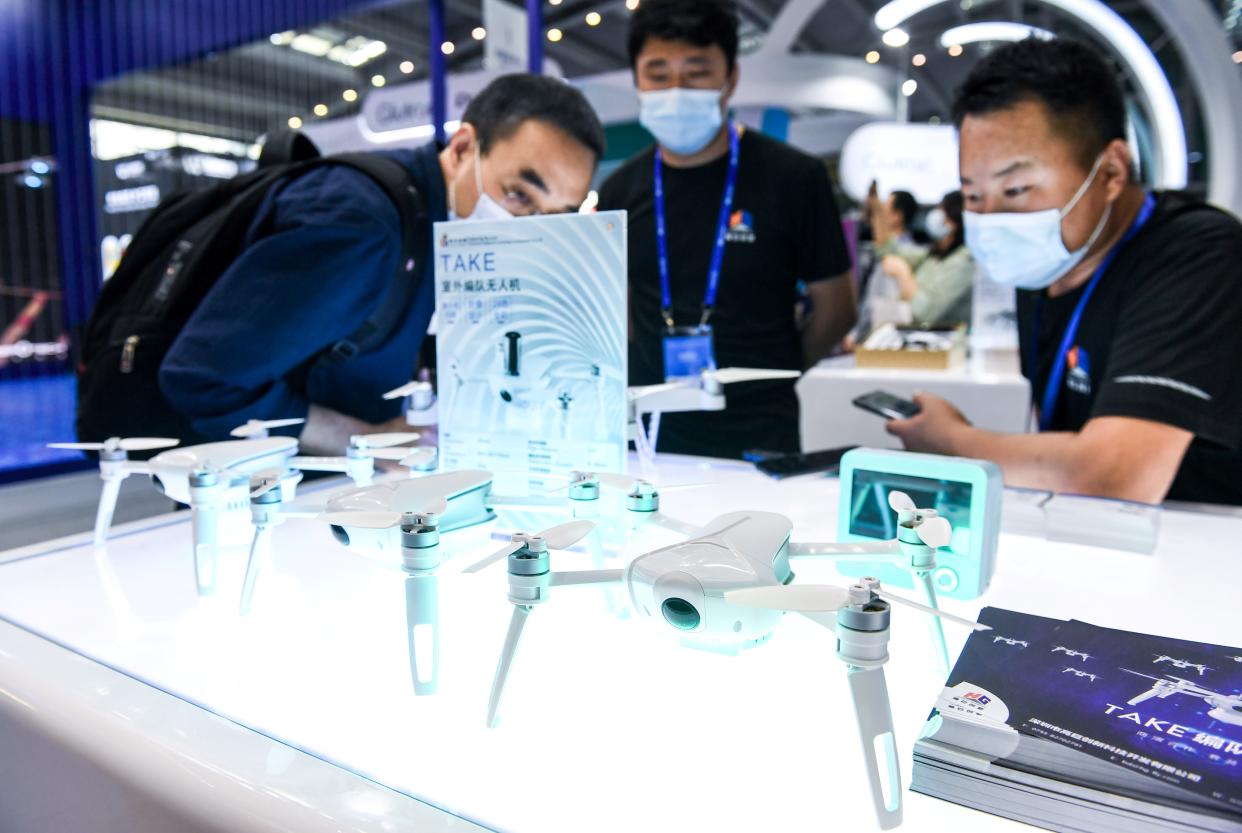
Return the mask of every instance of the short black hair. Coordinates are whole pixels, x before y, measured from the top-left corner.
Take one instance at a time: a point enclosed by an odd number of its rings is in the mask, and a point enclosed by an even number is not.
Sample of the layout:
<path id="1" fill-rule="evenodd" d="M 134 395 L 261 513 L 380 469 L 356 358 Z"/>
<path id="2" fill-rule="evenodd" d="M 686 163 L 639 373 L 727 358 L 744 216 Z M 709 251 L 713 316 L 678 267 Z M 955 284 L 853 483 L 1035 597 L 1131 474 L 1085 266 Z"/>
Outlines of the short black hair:
<path id="1" fill-rule="evenodd" d="M 896 190 L 891 192 L 890 196 L 894 209 L 902 216 L 903 222 L 903 227 L 908 230 L 918 209 L 918 202 L 910 192 L 902 190 Z"/>
<path id="2" fill-rule="evenodd" d="M 560 79 L 524 73 L 499 76 L 472 98 L 462 116 L 462 122 L 471 124 L 475 128 L 481 153 L 486 155 L 494 144 L 511 136 L 528 120 L 539 120 L 562 131 L 592 152 L 597 162 L 604 157 L 606 145 L 604 130 L 594 110 L 580 91 Z"/>
<path id="3" fill-rule="evenodd" d="M 739 19 L 736 3 L 732 0 L 642 0 L 640 6 L 631 16 L 628 34 L 628 50 L 631 68 L 635 68 L 637 58 L 649 38 L 690 43 L 697 47 L 719 46 L 725 54 L 729 71 L 733 70 L 737 56 Z"/>
<path id="4" fill-rule="evenodd" d="M 1099 50 L 1077 41 L 1065 39 L 1040 40 L 1034 37 L 995 48 L 975 66 L 957 92 L 953 108 L 954 123 L 960 128 L 965 117 L 993 113 L 1027 100 L 1044 104 L 1051 116 L 1053 130 L 1076 146 L 1078 161 L 1085 168 L 1090 168 L 1109 142 L 1127 137 L 1124 96 L 1115 71 L 1101 55 Z"/>

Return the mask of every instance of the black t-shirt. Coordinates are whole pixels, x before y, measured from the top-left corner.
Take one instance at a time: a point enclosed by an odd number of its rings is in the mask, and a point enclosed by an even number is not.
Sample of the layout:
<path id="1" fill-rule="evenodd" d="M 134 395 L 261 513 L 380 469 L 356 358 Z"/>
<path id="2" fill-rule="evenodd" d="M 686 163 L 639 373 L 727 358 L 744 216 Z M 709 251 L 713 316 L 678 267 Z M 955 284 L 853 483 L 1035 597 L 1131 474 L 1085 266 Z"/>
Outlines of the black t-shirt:
<path id="1" fill-rule="evenodd" d="M 740 141 L 738 173 L 715 310 L 712 315 L 717 366 L 802 370 L 802 349 L 794 318 L 797 284 L 836 276 L 849 269 L 849 260 L 826 168 L 817 160 L 758 132 L 745 130 Z M 654 146 L 629 160 L 606 181 L 600 191 L 600 210 L 628 210 L 630 329 L 630 385 L 664 382 L 661 294 L 654 208 Z M 799 451 L 798 402 L 792 382 L 758 382 L 728 385 L 726 411 L 667 414 L 662 416 L 659 441 L 660 451 L 738 458 L 748 448 Z M 675 323 L 680 326 L 699 324 L 728 164 L 728 154 L 707 164 L 686 170 L 663 165 L 668 257 Z"/>
<path id="2" fill-rule="evenodd" d="M 1183 428 L 1195 435 L 1166 498 L 1173 500 L 1242 504 L 1242 386 L 1238 379 L 1242 352 L 1242 225 L 1235 218 L 1179 192 L 1157 193 L 1157 205 L 1146 225 L 1118 251 L 1084 310 L 1051 423 L 1051 430 L 1077 431 L 1092 417 L 1120 416 L 1144 419 Z M 1063 334 L 1086 285 L 1054 299 L 1041 292 L 1019 291 L 1017 302 L 1023 373 L 1031 380 L 1036 403 L 1041 403 Z"/>

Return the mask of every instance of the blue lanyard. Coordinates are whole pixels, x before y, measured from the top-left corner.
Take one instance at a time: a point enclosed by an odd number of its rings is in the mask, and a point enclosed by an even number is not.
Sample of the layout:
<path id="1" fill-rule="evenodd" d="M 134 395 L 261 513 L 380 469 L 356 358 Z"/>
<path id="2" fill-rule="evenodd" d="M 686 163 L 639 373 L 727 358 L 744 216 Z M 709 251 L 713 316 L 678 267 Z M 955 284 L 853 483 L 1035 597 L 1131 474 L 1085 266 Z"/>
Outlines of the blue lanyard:
<path id="1" fill-rule="evenodd" d="M 1045 389 L 1040 414 L 1040 431 L 1049 431 L 1059 398 L 1069 353 L 1074 344 L 1084 311 L 1103 274 L 1107 271 L 1119 249 L 1137 234 L 1150 218 L 1156 203 L 1155 198 L 1148 194 L 1136 218 L 1122 239 L 1108 251 L 1086 287 L 1074 310 L 1060 343 L 1059 350 Z M 1032 340 L 1037 355 L 1040 326 L 1040 311 L 1043 301 L 1042 295 L 1037 301 Z M 1033 361 L 1031 373 L 1037 373 L 1038 363 Z"/>
<path id="2" fill-rule="evenodd" d="M 738 132 L 733 123 L 727 125 L 730 139 L 729 160 L 723 199 L 721 204 L 700 324 L 705 325 L 715 305 L 738 168 L 739 148 Z M 674 327 L 673 310 L 669 272 L 661 153 L 657 147 L 654 163 L 654 187 L 658 256 L 662 295 L 662 312 L 666 325 L 670 328 Z"/>

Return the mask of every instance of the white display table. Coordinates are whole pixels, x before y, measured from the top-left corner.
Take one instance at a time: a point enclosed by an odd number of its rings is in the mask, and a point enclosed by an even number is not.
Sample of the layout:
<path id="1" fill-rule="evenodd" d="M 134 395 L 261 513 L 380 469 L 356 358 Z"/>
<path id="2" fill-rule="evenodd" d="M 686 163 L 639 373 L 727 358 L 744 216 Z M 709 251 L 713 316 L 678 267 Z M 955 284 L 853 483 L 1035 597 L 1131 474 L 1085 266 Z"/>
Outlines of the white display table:
<path id="1" fill-rule="evenodd" d="M 488 690 L 510 612 L 503 565 L 471 577 L 458 572 L 498 543 L 489 534 L 509 532 L 506 520 L 444 536 L 453 553 L 440 570 L 441 680 L 436 696 L 415 697 L 407 659 L 404 576 L 395 565 L 359 556 L 336 544 L 323 526 L 291 519 L 276 530 L 274 567 L 264 575 L 249 617 L 235 612 L 246 552 L 224 549 L 219 592 L 208 600 L 196 597 L 189 555 L 189 514 L 179 513 L 119 529 L 107 555 L 93 554 L 85 537 L 0 555 L 0 660 L 0 737 L 19 731 L 86 761 L 150 805 L 144 812 L 194 820 L 184 829 L 233 831 L 512 831 L 806 831 L 875 829 L 844 674 L 830 633 L 799 617 L 787 617 L 768 643 L 732 657 L 685 649 L 662 623 L 608 613 L 605 593 L 598 587 L 556 588 L 552 600 L 534 614 L 512 675 L 499 729 L 483 728 Z M 1188 639 L 1228 643 L 1242 634 L 1242 608 L 1204 600 L 1200 586 L 1242 587 L 1242 560 L 1234 557 L 1242 519 L 1166 511 L 1160 545 L 1154 557 L 1003 535 L 996 578 L 987 597 L 972 603 L 945 601 L 945 610 L 974 617 L 982 603 Z M 795 521 L 794 541 L 834 537 L 837 481 L 817 476 L 774 482 L 745 465 L 666 458 L 660 464 L 664 482 L 714 481 L 713 489 L 667 492 L 664 511 L 696 524 L 733 509 L 779 510 Z M 911 747 L 941 684 L 923 620 L 913 611 L 894 609 L 888 677 L 904 780 L 908 784 Z M 71 829 L 48 822 L 76 789 L 71 768 L 0 794 L 0 830 L 8 817 L 25 819 L 24 832 Z M 1017 824 L 906 791 L 905 830 L 1016 830 Z M 799 568 L 799 581 L 840 581 L 828 564 Z M 553 569 L 589 568 L 587 553 L 554 553 Z M 93 830 L 109 830 L 108 809 L 98 804 Z M 649 548 L 678 539 L 669 532 L 650 531 Z M 946 626 L 952 652 L 959 650 L 966 633 Z M 41 759 L 26 746 L 23 760 Z"/>
<path id="2" fill-rule="evenodd" d="M 900 440 L 884 431 L 885 420 L 852 405 L 852 399 L 879 388 L 908 399 L 917 392 L 935 393 L 953 403 L 976 425 L 992 430 L 1017 433 L 1027 431 L 1030 408 L 1029 384 L 1015 367 L 982 370 L 970 362 L 954 369 L 941 371 L 893 370 L 855 367 L 853 356 L 844 356 L 825 361 L 806 372 L 796 385 L 801 407 L 801 433 L 803 451 L 811 451 L 855 445 L 878 448 L 901 448 Z"/>

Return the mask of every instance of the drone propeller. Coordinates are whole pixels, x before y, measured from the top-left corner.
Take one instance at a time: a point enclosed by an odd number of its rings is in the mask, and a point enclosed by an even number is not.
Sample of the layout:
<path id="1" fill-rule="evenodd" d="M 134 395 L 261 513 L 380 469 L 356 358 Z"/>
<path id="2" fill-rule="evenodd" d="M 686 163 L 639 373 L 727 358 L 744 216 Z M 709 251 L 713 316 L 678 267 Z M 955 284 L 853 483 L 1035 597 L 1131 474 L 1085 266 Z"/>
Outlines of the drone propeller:
<path id="1" fill-rule="evenodd" d="M 904 514 L 916 513 L 917 522 L 913 527 L 924 544 L 933 549 L 948 546 L 952 540 L 952 527 L 948 520 L 935 514 L 933 510 L 922 510 L 922 518 L 917 518 L 920 511 L 908 494 L 895 490 L 889 493 L 889 504 L 891 509 L 899 514 L 899 518 Z"/>
<path id="2" fill-rule="evenodd" d="M 431 447 L 412 448 L 401 449 L 407 452 L 404 456 L 399 459 L 399 465 L 409 468 L 421 468 L 434 460 L 437 453 L 436 449 Z"/>
<path id="3" fill-rule="evenodd" d="M 428 383 L 416 380 L 408 382 L 383 394 L 381 398 L 388 400 L 404 398 L 423 388 Z"/>
<path id="4" fill-rule="evenodd" d="M 680 381 L 676 382 L 670 382 L 641 386 L 637 386 L 629 388 L 629 393 L 633 399 L 639 399 L 668 391 L 683 389 L 692 386 L 692 381 Z"/>
<path id="5" fill-rule="evenodd" d="M 463 572 L 468 573 L 475 573 L 492 564 L 502 560 L 524 548 L 532 539 L 542 539 L 548 549 L 567 549 L 587 535 L 595 527 L 591 521 L 577 520 L 549 528 L 533 536 L 518 534 L 515 540 L 483 559 L 467 567 Z"/>
<path id="6" fill-rule="evenodd" d="M 385 432 L 372 434 L 354 435 L 350 438 L 350 445 L 354 448 L 361 450 L 372 450 L 407 444 L 416 441 L 420 435 L 415 432 Z"/>
<path id="7" fill-rule="evenodd" d="M 139 438 L 122 438 L 114 437 L 102 442 L 77 442 L 49 443 L 47 447 L 61 449 L 92 451 L 144 451 L 168 448 L 179 445 L 180 439 L 147 437 Z"/>
<path id="8" fill-rule="evenodd" d="M 284 470 L 272 468 L 251 475 L 251 484 L 254 485 L 257 481 L 258 485 L 250 491 L 249 496 L 253 499 L 261 496 L 277 488 L 281 487 L 283 478 Z"/>
<path id="9" fill-rule="evenodd" d="M 243 439 L 259 437 L 266 437 L 269 429 L 303 424 L 306 420 L 302 418 L 289 418 L 285 419 L 263 420 L 252 419 L 230 431 L 230 436 Z"/>
<path id="10" fill-rule="evenodd" d="M 404 459 L 414 451 L 413 447 L 401 446 L 385 446 L 383 447 L 358 449 L 366 455 L 375 459 L 379 459 L 393 461 L 399 461 Z"/>
<path id="11" fill-rule="evenodd" d="M 904 511 L 916 511 L 917 507 L 913 500 L 904 492 L 894 490 L 889 493 L 889 506 L 896 512 L 900 513 Z"/>
<path id="12" fill-rule="evenodd" d="M 833 612 L 848 606 L 851 594 L 844 588 L 833 585 L 772 585 L 727 591 L 724 596 L 731 603 L 746 607 L 794 612 Z M 886 601 L 907 606 L 977 631 L 990 630 L 988 626 L 941 611 L 877 589 L 872 589 L 874 594 Z"/>
<path id="13" fill-rule="evenodd" d="M 799 371 L 751 368 L 726 368 L 715 370 L 707 370 L 703 372 L 703 377 L 723 384 L 729 384 L 742 382 L 787 379 L 796 379 L 802 375 Z"/>

